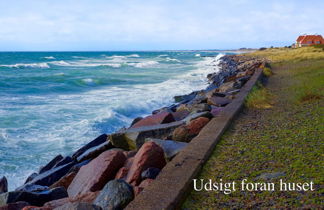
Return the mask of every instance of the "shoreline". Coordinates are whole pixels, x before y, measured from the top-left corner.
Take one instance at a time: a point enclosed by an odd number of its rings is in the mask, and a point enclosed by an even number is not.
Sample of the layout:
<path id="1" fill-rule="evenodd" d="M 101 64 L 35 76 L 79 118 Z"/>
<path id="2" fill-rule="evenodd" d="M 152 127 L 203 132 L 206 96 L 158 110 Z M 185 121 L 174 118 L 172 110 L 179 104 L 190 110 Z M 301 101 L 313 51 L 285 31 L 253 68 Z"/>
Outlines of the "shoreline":
<path id="1" fill-rule="evenodd" d="M 129 194 L 128 203 L 153 181 L 166 164 L 188 145 L 190 141 L 194 138 L 211 119 L 218 116 L 226 106 L 232 102 L 236 95 L 253 74 L 255 69 L 264 61 L 258 59 L 231 55 L 224 55 L 219 64 L 220 69 L 219 73 L 212 73 L 207 76 L 209 83 L 207 88 L 185 95 L 175 96 L 175 104 L 152 111 L 152 115 L 135 118 L 129 128 L 122 128 L 115 133 L 102 135 L 82 147 L 72 155 L 64 157 L 59 154 L 38 172 L 29 176 L 24 185 L 12 192 L 0 194 L 0 198 L 9 195 L 17 195 L 16 201 L 8 199 L 0 205 L 22 201 L 30 202 L 28 205 L 41 206 L 50 201 L 60 199 L 65 203 L 80 201 L 93 202 L 102 207 L 107 204 L 102 204 L 99 200 L 107 195 L 107 191 L 121 187 Z M 98 170 L 96 175 L 90 174 L 94 169 Z M 118 183 L 117 179 L 125 180 Z"/>

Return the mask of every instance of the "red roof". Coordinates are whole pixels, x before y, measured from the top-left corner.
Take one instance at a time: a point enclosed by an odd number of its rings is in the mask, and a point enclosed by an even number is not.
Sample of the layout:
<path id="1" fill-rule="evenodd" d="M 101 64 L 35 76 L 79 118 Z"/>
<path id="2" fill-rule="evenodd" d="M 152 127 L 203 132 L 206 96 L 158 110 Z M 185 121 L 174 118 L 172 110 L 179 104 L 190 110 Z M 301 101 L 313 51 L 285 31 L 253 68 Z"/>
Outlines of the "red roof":
<path id="1" fill-rule="evenodd" d="M 320 35 L 301 35 L 303 36 L 299 36 L 296 41 L 299 43 L 300 42 L 302 44 L 315 44 L 316 42 L 320 42 L 320 44 L 324 44 L 324 40 L 322 36 Z"/>

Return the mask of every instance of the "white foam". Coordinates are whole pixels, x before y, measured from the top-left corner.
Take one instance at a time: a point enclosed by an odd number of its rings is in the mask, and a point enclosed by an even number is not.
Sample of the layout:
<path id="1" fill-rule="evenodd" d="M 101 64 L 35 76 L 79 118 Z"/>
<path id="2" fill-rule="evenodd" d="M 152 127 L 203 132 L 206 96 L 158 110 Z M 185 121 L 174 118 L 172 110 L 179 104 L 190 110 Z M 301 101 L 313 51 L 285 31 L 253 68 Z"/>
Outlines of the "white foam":
<path id="1" fill-rule="evenodd" d="M 137 54 L 132 54 L 127 56 L 128 57 L 132 57 L 136 58 L 141 57 Z"/>
<path id="2" fill-rule="evenodd" d="M 48 64 L 46 63 L 16 63 L 18 64 L 4 65 L 0 65 L 0 66 L 4 67 L 15 68 L 50 68 Z"/>
<path id="3" fill-rule="evenodd" d="M 51 60 L 53 59 L 57 59 L 53 56 L 47 56 L 43 57 L 43 58 Z"/>
<path id="4" fill-rule="evenodd" d="M 128 65 L 133 66 L 137 68 L 142 68 L 149 67 L 159 64 L 159 62 L 155 61 L 144 61 L 146 62 L 132 63 L 127 63 Z"/>
<path id="5" fill-rule="evenodd" d="M 195 54 L 196 57 L 200 57 L 202 55 L 198 54 Z"/>
<path id="6" fill-rule="evenodd" d="M 174 58 L 166 57 L 166 61 L 179 62 L 181 61 L 179 60 Z"/>

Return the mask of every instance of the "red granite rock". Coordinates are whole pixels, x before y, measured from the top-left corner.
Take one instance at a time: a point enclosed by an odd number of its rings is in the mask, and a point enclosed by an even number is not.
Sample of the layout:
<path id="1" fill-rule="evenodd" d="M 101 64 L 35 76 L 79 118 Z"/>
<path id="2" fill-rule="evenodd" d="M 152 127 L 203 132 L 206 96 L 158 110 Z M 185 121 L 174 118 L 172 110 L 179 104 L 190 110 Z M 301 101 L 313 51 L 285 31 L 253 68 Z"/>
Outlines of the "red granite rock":
<path id="1" fill-rule="evenodd" d="M 48 207 L 44 207 L 30 206 L 25 206 L 25 207 L 21 209 L 23 210 L 53 210 L 53 209 Z M 2 210 L 1 207 L 0 208 Z"/>
<path id="2" fill-rule="evenodd" d="M 166 111 L 163 111 L 156 114 L 148 116 L 135 123 L 135 124 L 130 127 L 132 128 L 136 128 L 145 126 L 149 126 L 161 124 L 174 122 L 175 120 L 172 114 Z"/>
<path id="3" fill-rule="evenodd" d="M 191 121 L 190 121 L 188 125 L 184 125 L 179 127 L 174 130 L 172 135 L 172 139 L 176 141 L 186 142 L 190 142 L 192 138 L 199 134 L 200 130 L 209 122 L 209 119 L 206 117 L 200 117 Z"/>
<path id="4" fill-rule="evenodd" d="M 128 158 L 125 162 L 123 167 L 121 168 L 120 168 L 115 177 L 115 179 L 121 179 L 125 180 L 128 172 L 134 160 L 134 157 L 130 157 L 132 158 Z"/>
<path id="5" fill-rule="evenodd" d="M 72 202 L 83 202 L 92 203 L 96 198 L 100 192 L 101 191 L 97 191 L 95 192 L 88 192 L 84 194 L 78 196 L 74 198 L 70 198 L 69 201 Z"/>
<path id="6" fill-rule="evenodd" d="M 134 186 L 137 186 L 141 181 L 141 173 L 145 170 L 150 167 L 153 167 L 161 169 L 166 165 L 166 161 L 164 156 L 164 152 L 162 148 L 155 143 L 153 142 L 146 142 L 139 150 L 135 156 L 134 159 L 133 163 L 128 172 L 126 179 L 126 181 Z"/>
<path id="7" fill-rule="evenodd" d="M 21 209 L 25 207 L 30 205 L 30 204 L 24 201 L 20 201 L 15 203 L 10 203 L 6 205 L 2 206 L 0 206 L 0 210 L 12 210 Z"/>
<path id="8" fill-rule="evenodd" d="M 214 117 L 218 116 L 222 109 L 221 107 L 215 107 L 217 108 L 212 108 L 211 113 Z"/>
<path id="9" fill-rule="evenodd" d="M 100 191 L 108 181 L 114 178 L 117 172 L 123 165 L 126 159 L 126 158 L 122 151 L 116 150 L 108 150 L 99 155 L 99 156 L 86 165 L 81 168 L 75 177 L 70 185 L 67 190 L 70 198 L 73 199 L 79 196 L 81 196 L 90 192 Z"/>

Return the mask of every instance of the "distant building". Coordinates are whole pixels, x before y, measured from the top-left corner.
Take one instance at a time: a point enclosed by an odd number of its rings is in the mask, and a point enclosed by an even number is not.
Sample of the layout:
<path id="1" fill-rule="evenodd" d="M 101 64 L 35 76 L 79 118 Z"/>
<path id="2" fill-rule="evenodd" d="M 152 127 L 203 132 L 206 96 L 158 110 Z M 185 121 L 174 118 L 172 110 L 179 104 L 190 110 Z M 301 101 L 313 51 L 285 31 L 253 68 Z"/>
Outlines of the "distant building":
<path id="1" fill-rule="evenodd" d="M 295 47 L 300 47 L 313 45 L 320 44 L 324 44 L 324 40 L 322 36 L 320 35 L 302 35 L 298 37 L 296 41 Z"/>

